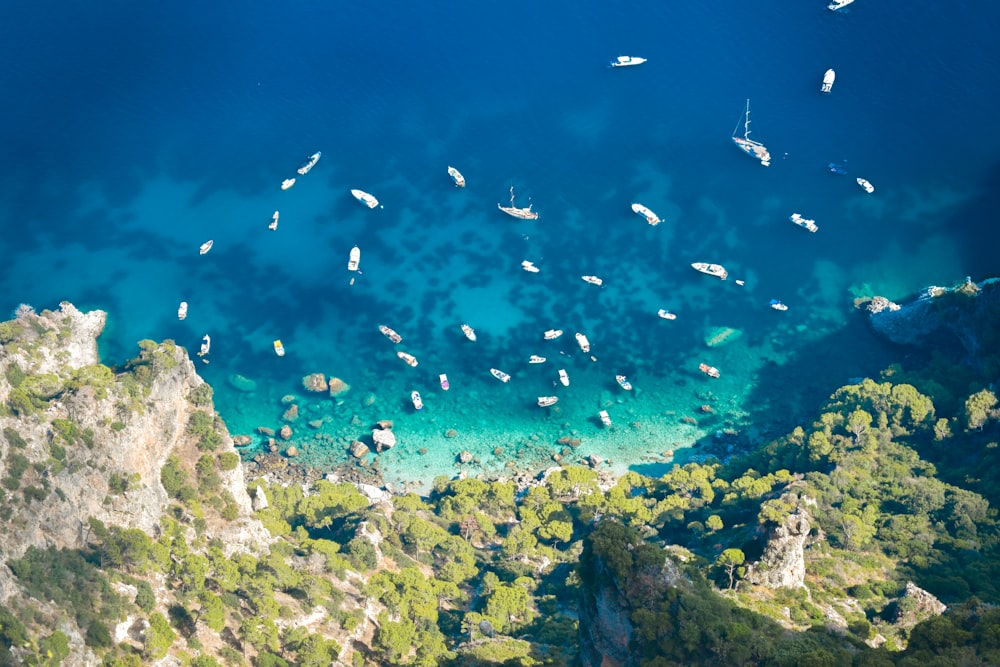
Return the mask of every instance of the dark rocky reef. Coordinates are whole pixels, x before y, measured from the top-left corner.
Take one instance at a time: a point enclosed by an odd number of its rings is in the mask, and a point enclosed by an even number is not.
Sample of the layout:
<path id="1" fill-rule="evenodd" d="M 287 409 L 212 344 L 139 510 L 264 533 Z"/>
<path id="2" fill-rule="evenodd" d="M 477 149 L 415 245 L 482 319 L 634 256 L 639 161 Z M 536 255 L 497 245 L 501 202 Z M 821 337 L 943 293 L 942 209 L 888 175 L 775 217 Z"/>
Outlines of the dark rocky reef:
<path id="1" fill-rule="evenodd" d="M 924 347 L 941 345 L 946 350 L 960 349 L 964 354 L 954 355 L 963 363 L 976 367 L 982 366 L 985 355 L 995 353 L 1000 342 L 1000 279 L 992 278 L 977 284 L 968 279 L 965 283 L 952 288 L 932 287 L 925 290 L 912 302 L 899 307 L 882 297 L 876 297 L 867 304 L 871 324 L 876 332 L 896 344 Z"/>

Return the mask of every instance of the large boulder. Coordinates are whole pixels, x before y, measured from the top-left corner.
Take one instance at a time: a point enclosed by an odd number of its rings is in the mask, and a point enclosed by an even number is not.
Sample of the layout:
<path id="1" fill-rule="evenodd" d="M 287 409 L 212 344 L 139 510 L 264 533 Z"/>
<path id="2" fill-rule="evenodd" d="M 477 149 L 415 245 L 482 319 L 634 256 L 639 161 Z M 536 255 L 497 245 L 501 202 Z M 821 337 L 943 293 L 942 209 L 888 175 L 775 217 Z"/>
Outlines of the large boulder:
<path id="1" fill-rule="evenodd" d="M 329 386 L 324 374 L 320 373 L 314 373 L 303 377 L 302 382 L 304 389 L 313 392 L 327 392 Z"/>
<path id="2" fill-rule="evenodd" d="M 396 438 L 391 429 L 374 429 L 372 432 L 372 437 L 377 449 L 378 453 L 391 448 L 396 445 Z"/>

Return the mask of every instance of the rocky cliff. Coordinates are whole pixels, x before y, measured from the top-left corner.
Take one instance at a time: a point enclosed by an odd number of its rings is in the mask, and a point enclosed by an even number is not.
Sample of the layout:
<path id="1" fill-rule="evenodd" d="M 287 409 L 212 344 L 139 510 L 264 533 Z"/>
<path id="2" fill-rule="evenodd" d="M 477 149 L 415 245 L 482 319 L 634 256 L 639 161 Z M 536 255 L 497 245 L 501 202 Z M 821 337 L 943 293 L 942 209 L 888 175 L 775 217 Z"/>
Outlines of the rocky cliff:
<path id="1" fill-rule="evenodd" d="M 963 362 L 978 366 L 984 353 L 994 353 L 1000 340 L 1000 279 L 989 279 L 977 284 L 969 280 L 953 288 L 932 287 L 922 292 L 916 300 L 898 307 L 883 297 L 875 297 L 867 306 L 872 327 L 879 333 L 894 343 L 908 345 L 936 344 L 943 349 L 958 349 L 963 351 Z"/>
<path id="2" fill-rule="evenodd" d="M 787 516 L 783 522 L 771 529 L 764 552 L 760 560 L 748 566 L 745 579 L 751 583 L 771 588 L 796 588 L 804 586 L 805 574 L 804 548 L 810 532 L 810 517 L 801 506 L 796 512 Z"/>
<path id="3" fill-rule="evenodd" d="M 190 458 L 194 450 L 186 428 L 194 410 L 211 411 L 210 399 L 201 409 L 189 400 L 204 384 L 184 350 L 169 343 L 142 342 L 142 354 L 118 374 L 99 363 L 96 340 L 105 323 L 105 313 L 96 310 L 85 314 L 66 302 L 57 311 L 37 314 L 23 306 L 15 320 L 0 325 L 0 404 L 11 406 L 0 419 L 0 477 L 5 488 L 8 511 L 0 523 L 0 548 L 5 559 L 17 558 L 30 547 L 82 547 L 86 539 L 86 522 L 89 517 L 125 528 L 137 528 L 154 537 L 169 497 L 160 481 L 160 472 L 171 453 Z M 219 527 L 230 551 L 265 544 L 267 534 L 257 521 L 248 517 L 252 511 L 240 465 L 220 473 L 221 482 L 240 508 L 241 519 Z M 231 439 L 224 433 L 219 451 L 234 451 Z"/>

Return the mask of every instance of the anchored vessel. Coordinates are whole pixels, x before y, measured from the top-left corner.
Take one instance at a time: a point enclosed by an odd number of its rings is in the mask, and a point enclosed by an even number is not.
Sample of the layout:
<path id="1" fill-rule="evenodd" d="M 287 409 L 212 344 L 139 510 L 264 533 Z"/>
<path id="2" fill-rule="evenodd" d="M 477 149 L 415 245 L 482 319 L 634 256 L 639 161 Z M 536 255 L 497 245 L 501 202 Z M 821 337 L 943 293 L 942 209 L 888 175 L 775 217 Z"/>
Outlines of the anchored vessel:
<path id="1" fill-rule="evenodd" d="M 200 247 L 200 254 L 203 255 L 210 251 L 214 244 L 214 240 L 210 240 L 203 243 Z"/>
<path id="2" fill-rule="evenodd" d="M 539 268 L 533 264 L 534 263 L 528 260 L 524 260 L 521 264 L 522 269 L 528 272 L 535 273 L 539 273 Z"/>
<path id="3" fill-rule="evenodd" d="M 412 367 L 417 367 L 418 363 L 417 359 L 412 355 L 402 351 L 398 351 L 396 355 L 408 365 Z"/>
<path id="4" fill-rule="evenodd" d="M 297 170 L 297 174 L 303 175 L 307 174 L 315 165 L 321 157 L 321 152 L 317 151 L 303 162 Z"/>
<path id="5" fill-rule="evenodd" d="M 871 182 L 866 179 L 860 177 L 855 180 L 858 184 L 865 192 L 870 194 L 874 192 L 875 189 Z"/>
<path id="6" fill-rule="evenodd" d="M 352 189 L 351 194 L 359 201 L 364 204 L 369 208 L 372 209 L 378 206 L 379 204 L 378 200 L 372 195 L 358 189 Z"/>
<path id="7" fill-rule="evenodd" d="M 836 11 L 854 2 L 854 0 L 833 0 L 828 6 L 829 11 Z"/>
<path id="8" fill-rule="evenodd" d="M 511 185 L 510 192 L 511 196 L 510 201 L 510 206 L 505 207 L 498 203 L 498 209 L 516 218 L 530 220 L 534 220 L 538 218 L 539 214 L 535 212 L 531 211 L 531 204 L 526 208 L 519 208 L 514 206 L 514 187 Z"/>
<path id="9" fill-rule="evenodd" d="M 818 227 L 815 222 L 815 220 L 803 218 L 799 213 L 793 213 L 789 218 L 790 221 L 797 225 L 814 233 L 818 231 Z"/>
<path id="10" fill-rule="evenodd" d="M 558 401 L 558 397 L 554 396 L 542 396 L 537 398 L 537 404 L 541 407 L 547 407 L 553 405 Z"/>
<path id="11" fill-rule="evenodd" d="M 597 276 L 591 275 L 585 275 L 581 277 L 583 281 L 587 282 L 587 283 L 599 286 L 603 285 L 603 280 Z"/>
<path id="12" fill-rule="evenodd" d="M 650 209 L 643 205 L 638 203 L 634 203 L 630 206 L 634 212 L 644 218 L 650 226 L 657 226 L 662 220 L 654 213 Z"/>
<path id="13" fill-rule="evenodd" d="M 615 60 L 610 63 L 610 67 L 621 67 L 638 65 L 646 62 L 647 58 L 627 56 L 618 56 Z"/>
<path id="14" fill-rule="evenodd" d="M 558 373 L 560 382 L 564 386 L 569 386 L 570 383 L 566 369 L 559 369 Z"/>
<path id="15" fill-rule="evenodd" d="M 269 223 L 268 228 L 273 231 L 277 229 L 280 213 L 276 210 L 273 215 L 271 223 Z"/>
<path id="16" fill-rule="evenodd" d="M 461 329 L 468 340 L 475 342 L 477 339 L 475 332 L 471 326 L 463 323 L 461 326 Z"/>
<path id="17" fill-rule="evenodd" d="M 700 262 L 690 264 L 693 268 L 700 272 L 725 280 L 728 276 L 728 272 L 722 265 Z"/>
<path id="18" fill-rule="evenodd" d="M 616 380 L 621 387 L 625 390 L 632 390 L 632 384 L 627 380 L 626 376 L 622 375 L 616 375 Z"/>
<path id="19" fill-rule="evenodd" d="M 611 426 L 612 422 L 607 410 L 599 410 L 599 416 L 601 423 L 605 426 Z"/>
<path id="20" fill-rule="evenodd" d="M 188 310 L 188 304 L 186 301 L 182 301 L 179 305 L 178 309 L 177 314 L 179 320 L 183 320 L 186 318 Z"/>
<path id="21" fill-rule="evenodd" d="M 834 69 L 830 69 L 826 70 L 821 87 L 821 92 L 826 93 L 830 93 L 835 80 L 836 75 Z"/>
<path id="22" fill-rule="evenodd" d="M 295 184 L 296 180 L 295 178 L 289 178 L 291 179 L 286 179 L 282 182 L 281 187 L 282 190 L 287 190 Z"/>
<path id="23" fill-rule="evenodd" d="M 529 364 L 538 364 L 546 362 L 546 358 L 538 355 L 531 355 L 529 359 Z"/>
<path id="24" fill-rule="evenodd" d="M 704 363 L 700 363 L 699 368 L 700 371 L 713 378 L 720 378 L 720 373 L 718 369 L 714 367 Z"/>
<path id="25" fill-rule="evenodd" d="M 211 345 L 211 338 L 207 333 L 203 338 L 198 356 L 204 356 L 209 354 Z"/>
<path id="26" fill-rule="evenodd" d="M 359 271 L 360 254 L 360 250 L 358 246 L 354 246 L 351 250 L 349 256 L 348 271 Z"/>
<path id="27" fill-rule="evenodd" d="M 589 353 L 591 348 L 589 341 L 585 335 L 581 333 L 576 333 L 575 336 L 578 344 L 581 349 L 584 353 Z"/>
<path id="28" fill-rule="evenodd" d="M 766 147 L 762 144 L 754 140 L 750 139 L 749 121 L 749 98 L 747 100 L 743 123 L 744 131 L 742 136 L 739 135 L 739 122 L 734 130 L 732 141 L 746 154 L 759 160 L 763 166 L 770 166 L 770 155 Z"/>
<path id="29" fill-rule="evenodd" d="M 447 171 L 455 183 L 456 187 L 465 187 L 466 182 L 464 177 L 459 171 L 459 170 L 451 166 L 448 166 Z"/>
<path id="30" fill-rule="evenodd" d="M 671 320 L 676 320 L 676 315 L 664 309 L 658 309 L 658 316 L 664 319 Z"/>
<path id="31" fill-rule="evenodd" d="M 378 328 L 380 332 L 388 338 L 395 344 L 400 343 L 402 339 L 400 335 L 392 329 L 385 325 L 379 325 Z"/>
<path id="32" fill-rule="evenodd" d="M 552 340 L 557 338 L 563 335 L 563 330 L 551 329 L 546 331 L 543 335 L 545 340 Z"/>
<path id="33" fill-rule="evenodd" d="M 450 384 L 448 378 L 446 374 L 439 374 L 439 380 L 442 390 L 447 391 L 450 389 Z"/>
<path id="34" fill-rule="evenodd" d="M 413 404 L 415 410 L 419 411 L 423 409 L 423 404 L 422 399 L 418 391 L 411 391 L 411 400 Z"/>
<path id="35" fill-rule="evenodd" d="M 496 378 L 501 381 L 505 383 L 509 382 L 510 378 L 510 375 L 500 370 L 495 368 L 491 368 L 490 373 Z"/>
<path id="36" fill-rule="evenodd" d="M 771 308 L 780 311 L 787 311 L 788 307 L 780 301 L 776 299 L 772 299 L 769 304 Z"/>
<path id="37" fill-rule="evenodd" d="M 285 350 L 283 344 L 281 340 L 274 340 L 273 343 L 273 347 L 275 352 L 279 357 L 283 357 L 285 354 Z"/>

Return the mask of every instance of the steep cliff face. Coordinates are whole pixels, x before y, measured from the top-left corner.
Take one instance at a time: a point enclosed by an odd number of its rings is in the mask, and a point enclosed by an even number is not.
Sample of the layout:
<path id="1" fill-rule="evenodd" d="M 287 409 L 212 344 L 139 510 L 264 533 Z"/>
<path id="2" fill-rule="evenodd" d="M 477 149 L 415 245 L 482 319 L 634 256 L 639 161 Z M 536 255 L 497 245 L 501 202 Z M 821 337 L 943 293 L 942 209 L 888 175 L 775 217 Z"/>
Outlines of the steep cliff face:
<path id="1" fill-rule="evenodd" d="M 810 532 L 810 518 L 802 507 L 771 530 L 768 541 L 761 559 L 747 567 L 746 581 L 770 588 L 797 588 L 804 585 L 805 569 L 804 548 Z"/>
<path id="2" fill-rule="evenodd" d="M 193 411 L 199 409 L 188 399 L 203 384 L 184 350 L 171 344 L 144 343 L 142 355 L 117 376 L 99 363 L 96 340 L 106 321 L 103 311 L 84 313 L 64 302 L 58 311 L 36 314 L 25 308 L 13 322 L 2 323 L 0 361 L 0 403 L 10 406 L 0 420 L 0 472 L 8 510 L 0 523 L 0 548 L 6 558 L 17 558 L 30 547 L 83 547 L 88 517 L 126 528 L 138 528 L 155 537 L 168 498 L 159 473 L 172 452 L 188 458 L 196 453 L 185 430 Z M 252 511 L 240 465 L 220 473 L 222 483 L 239 505 L 241 518 L 219 528 L 229 550 L 265 544 L 267 532 L 249 515 Z M 219 451 L 234 451 L 231 438 L 226 433 Z"/>
<path id="3" fill-rule="evenodd" d="M 868 305 L 870 322 L 876 331 L 894 343 L 908 345 L 937 344 L 941 346 L 961 347 L 965 353 L 965 362 L 976 365 L 984 352 L 994 352 L 1000 321 L 1000 279 L 990 279 L 978 284 L 969 281 L 953 288 L 932 287 L 927 289 L 913 302 L 897 307 L 878 296 Z"/>

